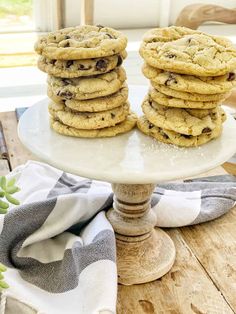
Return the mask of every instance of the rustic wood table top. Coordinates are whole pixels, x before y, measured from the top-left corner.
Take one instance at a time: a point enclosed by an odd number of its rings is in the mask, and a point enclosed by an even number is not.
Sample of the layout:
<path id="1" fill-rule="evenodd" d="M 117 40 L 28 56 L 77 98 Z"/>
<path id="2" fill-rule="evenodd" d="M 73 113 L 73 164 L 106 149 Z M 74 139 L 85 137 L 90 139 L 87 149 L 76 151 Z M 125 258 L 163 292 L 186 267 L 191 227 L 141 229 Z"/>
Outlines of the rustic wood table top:
<path id="1" fill-rule="evenodd" d="M 150 283 L 132 286 L 123 286 L 119 285 L 118 294 L 117 310 L 118 314 L 157 314 L 188 314 L 192 313 L 199 314 L 211 314 L 236 313 L 236 206 L 229 213 L 214 221 L 190 227 L 178 228 L 166 230 L 175 243 L 177 254 L 175 263 L 171 271 L 160 279 Z M 0 144 L 2 159 L 0 159 L 0 175 L 5 175 L 12 169 L 30 159 L 36 159 L 23 147 L 18 138 L 17 133 L 17 121 L 15 112 L 0 113 L 0 121 L 2 125 L 2 133 L 0 128 Z M 203 175 L 212 175 L 229 173 L 236 175 L 236 164 L 225 163 L 225 164 Z"/>

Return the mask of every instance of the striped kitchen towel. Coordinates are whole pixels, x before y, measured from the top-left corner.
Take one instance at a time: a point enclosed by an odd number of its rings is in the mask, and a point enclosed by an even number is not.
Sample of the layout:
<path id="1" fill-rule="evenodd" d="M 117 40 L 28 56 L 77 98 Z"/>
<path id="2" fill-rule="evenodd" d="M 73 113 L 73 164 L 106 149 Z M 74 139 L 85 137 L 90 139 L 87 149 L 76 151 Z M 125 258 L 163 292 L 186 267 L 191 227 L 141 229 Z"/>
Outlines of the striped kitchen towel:
<path id="1" fill-rule="evenodd" d="M 108 183 L 91 180 L 65 173 L 48 165 L 30 160 L 26 165 L 17 168 L 7 177 L 16 177 L 17 184 L 22 190 L 16 193 L 16 198 L 20 200 L 21 205 L 16 207 L 12 206 L 6 215 L 0 215 L 0 261 L 8 267 L 5 278 L 10 287 L 0 295 L 0 314 L 16 313 L 21 314 L 72 314 L 115 313 L 116 309 L 117 279 L 115 240 L 114 232 L 105 215 L 105 211 L 112 206 L 112 190 Z M 157 217 L 157 226 L 166 227 L 173 227 L 199 223 L 219 217 L 235 205 L 236 197 L 236 179 L 232 176 L 227 175 L 190 180 L 183 182 L 158 185 L 153 194 L 152 205 Z"/>

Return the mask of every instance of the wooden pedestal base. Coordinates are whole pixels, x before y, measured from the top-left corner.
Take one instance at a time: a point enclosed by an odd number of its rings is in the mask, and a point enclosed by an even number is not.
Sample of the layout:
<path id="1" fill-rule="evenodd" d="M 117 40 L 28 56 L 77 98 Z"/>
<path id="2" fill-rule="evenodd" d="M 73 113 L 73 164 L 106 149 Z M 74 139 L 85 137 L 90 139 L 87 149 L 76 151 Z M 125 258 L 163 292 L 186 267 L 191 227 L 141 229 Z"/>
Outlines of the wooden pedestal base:
<path id="1" fill-rule="evenodd" d="M 122 241 L 117 237 L 117 253 L 118 275 L 118 282 L 125 285 L 128 285 L 144 283 L 158 279 L 168 272 L 174 263 L 175 255 L 175 250 L 173 242 L 165 232 L 158 228 L 155 228 L 147 239 L 139 242 L 128 242 Z"/>
<path id="2" fill-rule="evenodd" d="M 125 285 L 145 283 L 159 278 L 168 272 L 174 263 L 175 257 L 175 248 L 173 242 L 165 232 L 158 228 L 154 228 L 156 222 L 156 218 L 150 207 L 150 199 L 155 186 L 152 184 L 135 185 L 117 184 L 113 184 L 114 198 L 113 209 L 108 211 L 107 215 L 116 233 L 117 254 L 118 274 L 118 282 Z"/>

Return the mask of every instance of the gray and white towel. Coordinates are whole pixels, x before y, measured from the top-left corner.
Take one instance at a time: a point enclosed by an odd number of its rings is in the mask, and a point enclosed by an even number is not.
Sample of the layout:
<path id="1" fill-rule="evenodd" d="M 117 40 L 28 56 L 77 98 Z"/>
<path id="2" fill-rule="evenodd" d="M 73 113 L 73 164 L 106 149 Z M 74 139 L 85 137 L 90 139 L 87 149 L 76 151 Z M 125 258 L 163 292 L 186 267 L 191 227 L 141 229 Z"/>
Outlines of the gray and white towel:
<path id="1" fill-rule="evenodd" d="M 20 200 L 21 205 L 16 207 L 12 206 L 6 215 L 0 215 L 0 261 L 9 268 L 4 277 L 11 287 L 1 294 L 0 307 L 0 314 L 16 314 L 80 314 L 115 313 L 116 309 L 117 279 L 115 239 L 113 230 L 105 215 L 105 211 L 112 206 L 112 192 L 110 184 L 83 178 L 66 173 L 42 163 L 30 161 L 28 163 L 15 169 L 8 177 L 16 177 L 17 184 L 22 190 L 16 194 L 16 198 Z M 217 218 L 232 208 L 236 201 L 236 180 L 234 176 L 225 175 L 213 177 L 190 180 L 183 182 L 158 185 L 154 192 L 152 200 L 152 206 L 157 216 L 157 226 L 166 227 L 173 227 L 199 223 Z"/>

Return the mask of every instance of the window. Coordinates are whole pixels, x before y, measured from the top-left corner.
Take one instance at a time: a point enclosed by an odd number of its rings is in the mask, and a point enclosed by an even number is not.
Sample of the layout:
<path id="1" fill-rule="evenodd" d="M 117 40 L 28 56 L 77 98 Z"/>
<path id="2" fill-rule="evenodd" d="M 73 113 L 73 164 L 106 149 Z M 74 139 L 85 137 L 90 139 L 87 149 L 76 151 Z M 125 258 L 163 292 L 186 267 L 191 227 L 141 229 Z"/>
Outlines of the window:
<path id="1" fill-rule="evenodd" d="M 34 27 L 33 14 L 33 0 L 1 0 L 0 5 L 0 32 L 12 32 L 27 31 L 34 30 L 35 26 Z"/>

